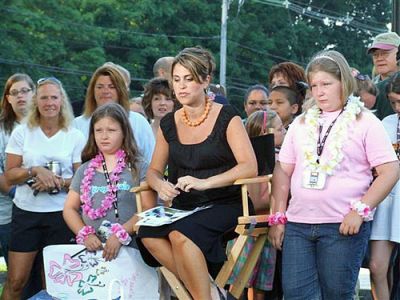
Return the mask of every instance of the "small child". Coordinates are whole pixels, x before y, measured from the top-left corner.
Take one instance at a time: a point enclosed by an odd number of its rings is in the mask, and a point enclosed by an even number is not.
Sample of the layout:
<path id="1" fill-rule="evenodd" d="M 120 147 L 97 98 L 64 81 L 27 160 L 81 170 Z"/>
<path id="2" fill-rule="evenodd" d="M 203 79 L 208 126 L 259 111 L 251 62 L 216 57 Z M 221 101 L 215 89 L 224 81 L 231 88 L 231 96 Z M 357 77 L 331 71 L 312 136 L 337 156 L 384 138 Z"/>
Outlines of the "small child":
<path id="1" fill-rule="evenodd" d="M 248 289 L 248 299 L 259 300 L 264 300 L 265 292 L 272 290 L 275 270 L 276 251 L 267 240 L 265 244 L 260 256 L 247 285 Z M 281 120 L 276 112 L 271 110 L 265 111 L 257 111 L 251 114 L 248 118 L 245 125 L 246 130 L 250 138 L 273 133 L 275 146 L 279 148 L 283 141 L 285 131 Z M 249 186 L 249 192 L 256 214 L 267 214 L 269 210 L 269 197 L 268 184 L 264 185 L 253 185 Z M 255 238 L 250 238 L 246 244 L 239 258 L 239 262 L 234 269 L 232 274 L 227 283 L 232 285 L 255 243 Z M 234 240 L 228 242 L 228 250 L 233 246 Z"/>
<path id="2" fill-rule="evenodd" d="M 268 101 L 268 106 L 271 110 L 276 111 L 280 118 L 282 122 L 285 129 L 287 129 L 296 116 L 302 113 L 302 105 L 304 98 L 301 92 L 287 86 L 279 85 L 273 87 L 270 93 Z"/>
<path id="3" fill-rule="evenodd" d="M 122 245 L 134 246 L 131 236 L 133 232 L 133 225 L 137 222 L 136 209 L 136 204 L 130 191 L 132 187 L 139 186 L 140 182 L 144 181 L 148 165 L 140 156 L 133 138 L 132 130 L 126 112 L 119 104 L 111 103 L 100 106 L 95 111 L 90 123 L 89 137 L 86 145 L 82 152 L 82 164 L 74 175 L 64 208 L 63 215 L 67 224 L 76 235 L 76 243 L 84 244 L 88 251 L 94 251 L 103 249 L 103 257 L 108 261 L 116 258 Z M 144 211 L 155 206 L 155 195 L 151 192 L 143 192 L 142 197 Z M 109 232 L 100 232 L 98 228 L 103 228 L 108 223 Z"/>

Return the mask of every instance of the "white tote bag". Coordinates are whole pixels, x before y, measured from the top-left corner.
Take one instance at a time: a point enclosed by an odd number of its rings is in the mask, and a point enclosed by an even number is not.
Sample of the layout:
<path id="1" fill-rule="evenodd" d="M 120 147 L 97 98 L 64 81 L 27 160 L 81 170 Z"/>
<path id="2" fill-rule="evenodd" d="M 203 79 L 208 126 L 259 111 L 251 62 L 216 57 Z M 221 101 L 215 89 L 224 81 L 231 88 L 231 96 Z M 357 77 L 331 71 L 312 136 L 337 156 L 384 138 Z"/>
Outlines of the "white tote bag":
<path id="1" fill-rule="evenodd" d="M 141 300 L 159 300 L 158 285 L 158 278 L 155 269 L 147 266 L 142 259 L 138 250 L 130 247 L 122 246 L 116 259 L 106 262 L 102 257 L 102 250 L 95 253 L 85 251 L 84 245 L 55 245 L 46 247 L 43 251 L 46 285 L 48 294 L 57 299 L 113 299 L 126 300 L 130 299 Z"/>

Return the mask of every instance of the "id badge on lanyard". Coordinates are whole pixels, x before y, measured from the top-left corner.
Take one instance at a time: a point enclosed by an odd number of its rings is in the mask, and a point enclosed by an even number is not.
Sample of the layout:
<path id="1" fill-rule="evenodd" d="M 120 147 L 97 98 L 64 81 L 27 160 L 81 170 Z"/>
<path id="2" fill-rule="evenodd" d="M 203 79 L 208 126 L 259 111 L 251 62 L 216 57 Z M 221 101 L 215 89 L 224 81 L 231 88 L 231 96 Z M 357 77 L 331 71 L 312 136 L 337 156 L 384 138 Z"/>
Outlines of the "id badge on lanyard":
<path id="1" fill-rule="evenodd" d="M 320 190 L 324 189 L 326 183 L 326 179 L 327 177 L 326 173 L 319 171 L 314 171 L 306 170 L 303 172 L 302 185 L 303 187 L 309 189 L 316 189 Z"/>

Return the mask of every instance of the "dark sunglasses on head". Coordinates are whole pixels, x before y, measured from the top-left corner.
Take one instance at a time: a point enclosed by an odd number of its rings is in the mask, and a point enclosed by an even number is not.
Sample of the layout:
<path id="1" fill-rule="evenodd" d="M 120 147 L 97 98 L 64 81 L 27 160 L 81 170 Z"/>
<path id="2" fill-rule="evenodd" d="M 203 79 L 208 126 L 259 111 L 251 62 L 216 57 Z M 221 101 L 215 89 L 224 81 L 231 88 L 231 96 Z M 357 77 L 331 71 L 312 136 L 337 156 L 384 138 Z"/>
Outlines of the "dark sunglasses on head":
<path id="1" fill-rule="evenodd" d="M 359 73 L 354 77 L 359 80 L 364 81 L 370 80 L 370 77 L 368 75 L 364 75 L 364 74 Z"/>
<path id="2" fill-rule="evenodd" d="M 60 80 L 59 80 L 55 77 L 44 77 L 46 78 L 41 78 L 37 81 L 37 85 L 39 86 L 45 83 L 46 82 L 51 82 L 56 83 L 56 84 L 61 86 L 62 84 Z"/>

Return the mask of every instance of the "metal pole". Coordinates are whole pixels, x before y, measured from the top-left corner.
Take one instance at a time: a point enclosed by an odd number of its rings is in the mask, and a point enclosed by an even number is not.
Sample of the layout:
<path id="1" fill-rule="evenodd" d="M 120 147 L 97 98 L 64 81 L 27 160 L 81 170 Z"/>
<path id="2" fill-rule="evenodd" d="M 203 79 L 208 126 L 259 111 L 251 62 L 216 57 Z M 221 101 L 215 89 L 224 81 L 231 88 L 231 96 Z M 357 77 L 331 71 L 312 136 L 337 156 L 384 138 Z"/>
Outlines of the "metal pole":
<path id="1" fill-rule="evenodd" d="M 223 0 L 222 3 L 221 25 L 221 32 L 220 53 L 220 78 L 219 83 L 225 87 L 226 87 L 226 65 L 227 43 L 227 30 L 228 8 L 228 0 Z"/>
<path id="2" fill-rule="evenodd" d="M 392 31 L 397 33 L 400 34 L 400 0 L 392 0 Z"/>

